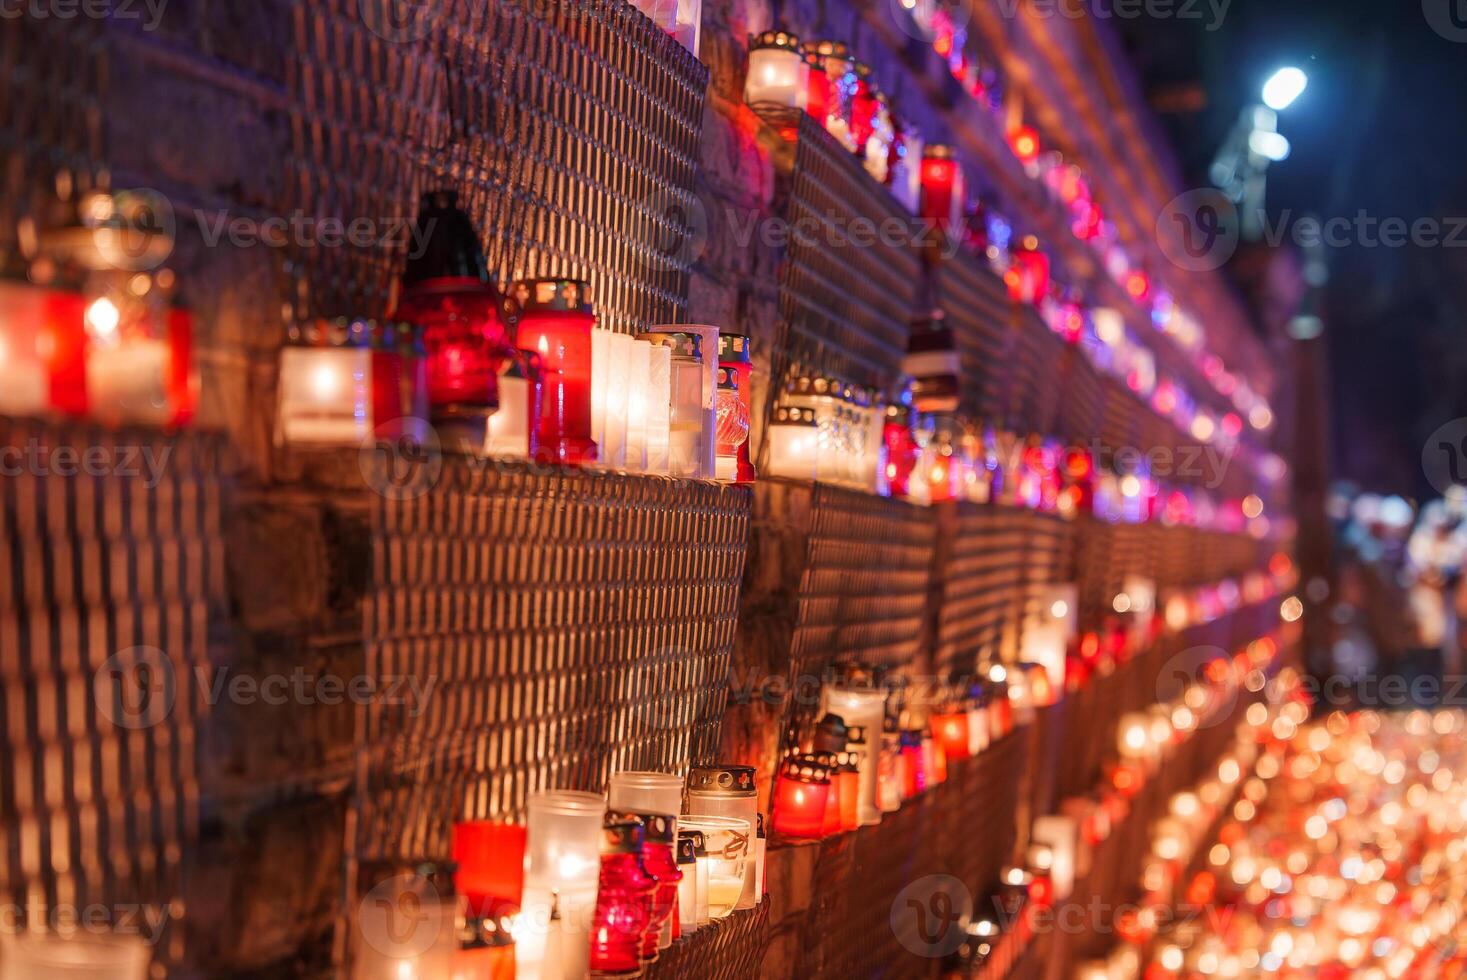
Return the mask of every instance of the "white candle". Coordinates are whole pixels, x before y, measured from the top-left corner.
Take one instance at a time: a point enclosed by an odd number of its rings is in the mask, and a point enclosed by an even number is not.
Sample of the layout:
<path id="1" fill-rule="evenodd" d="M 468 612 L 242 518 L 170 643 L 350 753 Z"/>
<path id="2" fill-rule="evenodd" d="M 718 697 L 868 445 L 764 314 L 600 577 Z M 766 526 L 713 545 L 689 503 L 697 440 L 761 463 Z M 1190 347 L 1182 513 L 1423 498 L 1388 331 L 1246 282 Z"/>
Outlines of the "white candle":
<path id="1" fill-rule="evenodd" d="M 698 479 L 713 480 L 716 476 L 716 403 L 719 339 L 719 327 L 707 325 L 682 325 L 652 328 L 657 332 L 682 332 L 695 334 L 700 337 L 703 363 L 703 380 L 702 391 L 704 415 L 698 447 Z"/>
<path id="2" fill-rule="evenodd" d="M 370 350 L 359 347 L 321 347 L 285 346 L 280 355 L 278 435 L 284 443 L 359 446 L 372 432 L 370 405 Z M 88 357 L 88 389 L 92 384 L 92 360 Z"/>
<path id="3" fill-rule="evenodd" d="M 498 381 L 500 402 L 498 410 L 488 419 L 485 449 L 486 455 L 509 459 L 524 459 L 528 457 L 529 434 L 529 381 L 516 371 L 500 374 Z"/>
<path id="4" fill-rule="evenodd" d="M 534 795 L 528 803 L 525 886 L 518 929 L 516 958 L 520 980 L 579 980 L 589 971 L 590 927 L 595 911 L 600 865 L 599 843 L 606 802 L 600 795 L 574 792 L 554 792 Z M 545 968 L 551 954 L 557 951 L 551 940 L 560 939 L 561 969 L 554 973 Z M 559 920 L 552 919 L 552 909 L 558 909 Z"/>
<path id="5" fill-rule="evenodd" d="M 648 426 L 650 393 L 650 363 L 652 346 L 650 342 L 635 339 L 631 344 L 626 390 L 627 402 L 626 468 L 632 472 L 645 472 L 648 468 Z"/>
<path id="6" fill-rule="evenodd" d="M 645 471 L 659 475 L 667 475 L 670 470 L 670 420 L 672 352 L 670 347 L 648 344 L 648 384 L 646 396 L 646 418 L 645 433 L 647 462 Z"/>
<path id="7" fill-rule="evenodd" d="M 592 332 L 592 438 L 602 450 L 601 460 L 605 460 L 604 450 L 607 419 L 608 387 L 611 339 L 614 332 L 601 328 L 593 328 Z"/>
<path id="8" fill-rule="evenodd" d="M 623 469 L 627 464 L 628 436 L 630 403 L 629 392 L 634 340 L 628 335 L 611 333 L 607 339 L 606 375 L 605 441 L 601 443 L 600 463 L 608 468 Z M 593 362 L 593 388 L 595 370 Z"/>
<path id="9" fill-rule="evenodd" d="M 110 423 L 130 422 L 151 425 L 165 425 L 173 418 L 173 411 L 168 392 L 168 384 L 171 372 L 171 356 L 168 344 L 163 340 L 134 339 L 112 345 L 96 343 L 87 351 L 86 366 L 88 401 L 93 416 Z"/>
<path id="10" fill-rule="evenodd" d="M 147 980 L 151 958 L 150 950 L 141 936 L 83 933 L 64 938 L 56 935 L 33 933 L 15 934 L 8 932 L 0 933 L 0 980 Z"/>

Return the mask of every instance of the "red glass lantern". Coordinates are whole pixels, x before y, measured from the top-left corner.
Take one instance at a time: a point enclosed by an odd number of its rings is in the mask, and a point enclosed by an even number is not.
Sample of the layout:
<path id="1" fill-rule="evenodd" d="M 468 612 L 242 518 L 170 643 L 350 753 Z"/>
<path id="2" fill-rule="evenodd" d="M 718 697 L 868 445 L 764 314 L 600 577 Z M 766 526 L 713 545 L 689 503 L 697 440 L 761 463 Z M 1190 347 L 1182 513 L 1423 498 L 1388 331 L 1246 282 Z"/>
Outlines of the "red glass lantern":
<path id="1" fill-rule="evenodd" d="M 1024 126 L 1019 126 L 1009 132 L 1009 143 L 1014 153 L 1023 164 L 1028 165 L 1035 163 L 1040 155 L 1041 151 L 1041 145 L 1038 133 L 1032 127 Z"/>
<path id="2" fill-rule="evenodd" d="M 739 482 L 740 454 L 746 455 L 750 431 L 750 413 L 745 394 L 740 387 L 740 374 L 731 367 L 718 368 L 718 387 L 715 407 L 716 429 L 716 477 L 723 482 Z"/>
<path id="3" fill-rule="evenodd" d="M 970 738 L 968 713 L 963 711 L 932 716 L 931 722 L 932 731 L 946 759 L 950 761 L 965 759 L 970 756 Z"/>
<path id="4" fill-rule="evenodd" d="M 874 132 L 879 104 L 878 94 L 871 77 L 872 73 L 871 67 L 863 62 L 856 62 L 854 67 L 855 79 L 854 93 L 851 102 L 851 133 L 857 154 L 863 154 L 867 144 Z"/>
<path id="5" fill-rule="evenodd" d="M 656 880 L 656 888 L 652 896 L 650 921 L 643 937 L 641 956 L 644 962 L 652 962 L 658 958 L 659 941 L 665 926 L 671 919 L 678 903 L 678 891 L 683 873 L 678 867 L 676 856 L 676 825 L 674 816 L 641 812 L 638 816 L 644 823 L 644 840 L 642 849 L 643 865 Z"/>
<path id="6" fill-rule="evenodd" d="M 753 374 L 752 343 L 749 337 L 721 331 L 719 335 L 719 367 L 734 373 L 738 395 L 742 408 L 742 416 L 746 421 L 752 417 L 752 388 Z M 757 473 L 751 461 L 749 434 L 746 427 L 743 440 L 737 443 L 735 481 L 739 483 L 751 483 L 756 479 Z"/>
<path id="7" fill-rule="evenodd" d="M 883 431 L 884 460 L 882 473 L 886 495 L 901 498 L 909 495 L 911 477 L 920 459 L 921 449 L 913 434 L 910 409 L 903 405 L 892 405 L 887 407 L 887 415 Z"/>
<path id="8" fill-rule="evenodd" d="M 644 829 L 641 820 L 628 814 L 607 813 L 601 844 L 601 863 L 596 906 L 591 928 L 590 967 L 592 974 L 613 975 L 636 973 L 641 967 L 643 943 L 652 918 L 653 895 L 659 883 L 645 868 L 641 854 L 644 841 Z"/>
<path id="9" fill-rule="evenodd" d="M 372 368 L 371 377 L 372 419 L 377 437 L 393 439 L 405 435 L 414 434 L 420 420 L 426 424 L 429 410 L 427 402 L 428 382 L 428 368 L 421 332 L 410 323 L 371 323 L 372 343 Z"/>
<path id="10" fill-rule="evenodd" d="M 435 419 L 483 423 L 498 407 L 497 373 L 509 351 L 508 330 L 503 318 L 503 300 L 488 273 L 477 230 L 468 215 L 458 207 L 457 192 L 442 189 L 424 195 L 412 240 L 425 243 L 408 261 L 396 316 L 421 327 L 428 358 L 428 400 Z"/>
<path id="11" fill-rule="evenodd" d="M 517 282 L 513 288 L 518 346 L 538 354 L 541 362 L 541 409 L 537 430 L 536 460 L 542 463 L 578 466 L 596 461 L 598 449 L 592 438 L 592 331 L 596 324 L 589 285 L 581 281 L 549 278 Z"/>
<path id="12" fill-rule="evenodd" d="M 921 185 L 922 191 L 920 217 L 927 223 L 945 234 L 952 228 L 959 215 L 963 203 L 961 190 L 962 182 L 961 170 L 953 147 L 941 144 L 932 144 L 925 147 L 921 167 Z"/>
<path id="13" fill-rule="evenodd" d="M 773 827 L 776 832 L 791 838 L 818 839 L 823 835 L 826 811 L 830 789 L 829 772 L 825 767 L 804 757 L 793 757 L 785 760 L 781 767 L 774 791 L 773 806 Z"/>

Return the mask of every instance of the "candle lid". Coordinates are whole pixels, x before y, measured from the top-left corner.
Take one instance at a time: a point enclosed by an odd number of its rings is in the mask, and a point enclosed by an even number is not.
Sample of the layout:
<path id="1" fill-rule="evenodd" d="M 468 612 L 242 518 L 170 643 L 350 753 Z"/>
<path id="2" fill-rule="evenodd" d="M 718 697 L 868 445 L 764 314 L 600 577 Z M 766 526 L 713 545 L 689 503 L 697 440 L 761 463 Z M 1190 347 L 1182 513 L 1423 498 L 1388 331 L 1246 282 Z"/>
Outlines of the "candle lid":
<path id="1" fill-rule="evenodd" d="M 676 864 L 681 865 L 695 864 L 697 856 L 697 845 L 692 834 L 702 834 L 695 831 L 679 832 L 676 844 Z"/>
<path id="2" fill-rule="evenodd" d="M 679 842 L 687 841 L 692 846 L 695 857 L 707 857 L 706 838 L 702 831 L 688 829 L 690 830 L 679 830 Z"/>
<path id="3" fill-rule="evenodd" d="M 579 280 L 559 278 L 537 278 L 516 281 L 511 288 L 511 294 L 519 313 L 541 311 L 593 314 L 592 292 L 589 283 Z"/>
<path id="4" fill-rule="evenodd" d="M 646 836 L 643 821 L 635 814 L 610 810 L 604 818 L 600 852 L 603 856 L 621 854 L 639 854 Z"/>
<path id="5" fill-rule="evenodd" d="M 644 838 L 647 843 L 670 845 L 676 843 L 676 828 L 675 817 L 665 814 L 638 812 L 631 814 L 641 820 L 643 826 Z"/>
<path id="6" fill-rule="evenodd" d="M 829 776 L 841 772 L 855 772 L 858 768 L 855 761 L 855 754 L 844 751 L 826 751 L 818 750 L 801 757 L 810 759 L 825 767 Z"/>
<path id="7" fill-rule="evenodd" d="M 777 409 L 773 425 L 796 426 L 814 428 L 818 428 L 818 421 L 814 411 L 795 407 L 782 407 Z"/>
<path id="8" fill-rule="evenodd" d="M 829 668 L 827 674 L 828 682 L 836 686 L 850 689 L 875 690 L 879 688 L 881 683 L 881 671 L 877 667 L 853 661 L 842 661 Z"/>
<path id="9" fill-rule="evenodd" d="M 803 783 L 820 785 L 829 783 L 830 769 L 812 755 L 788 756 L 781 765 L 780 778 Z"/>
<path id="10" fill-rule="evenodd" d="M 848 727 L 842 717 L 833 713 L 827 713 L 818 722 L 814 737 L 814 748 L 818 751 L 843 751 L 850 740 Z"/>
<path id="11" fill-rule="evenodd" d="M 373 343 L 370 321 L 358 320 L 353 321 L 343 317 L 334 319 L 319 319 L 303 323 L 292 323 L 287 329 L 287 346 L 347 348 L 368 347 Z"/>
<path id="12" fill-rule="evenodd" d="M 858 726 L 854 725 L 848 727 L 847 745 L 865 745 L 867 742 L 867 730 L 865 726 Z"/>
<path id="13" fill-rule="evenodd" d="M 844 42 L 828 40 L 807 42 L 806 49 L 820 58 L 834 58 L 840 60 L 850 60 L 850 47 Z"/>
<path id="14" fill-rule="evenodd" d="M 758 50 L 779 49 L 797 51 L 801 49 L 800 38 L 789 31 L 770 29 L 752 37 L 749 46 L 750 51 Z"/>
<path id="15" fill-rule="evenodd" d="M 756 814 L 756 839 L 766 839 L 765 814 L 761 811 Z"/>
<path id="16" fill-rule="evenodd" d="M 678 331 L 669 332 L 643 333 L 638 335 L 637 339 L 647 341 L 655 345 L 670 347 L 674 357 L 702 362 L 702 337 L 696 334 Z"/>
<path id="17" fill-rule="evenodd" d="M 421 243 L 408 257 L 402 280 L 403 285 L 410 288 L 436 280 L 460 280 L 474 282 L 492 291 L 492 281 L 489 275 L 478 231 L 469 215 L 458 206 L 458 192 L 450 189 L 435 189 L 425 193 L 421 199 L 419 214 L 415 220 L 413 241 Z"/>
<path id="18" fill-rule="evenodd" d="M 719 367 L 717 377 L 717 389 L 737 392 L 739 389 L 737 372 L 731 368 Z"/>
<path id="19" fill-rule="evenodd" d="M 737 765 L 694 767 L 688 775 L 687 786 L 689 792 L 712 796 L 744 797 L 757 796 L 755 781 L 756 770 L 752 767 Z"/>
<path id="20" fill-rule="evenodd" d="M 720 332 L 719 337 L 719 360 L 740 363 L 752 363 L 752 344 L 749 336 L 732 333 Z"/>

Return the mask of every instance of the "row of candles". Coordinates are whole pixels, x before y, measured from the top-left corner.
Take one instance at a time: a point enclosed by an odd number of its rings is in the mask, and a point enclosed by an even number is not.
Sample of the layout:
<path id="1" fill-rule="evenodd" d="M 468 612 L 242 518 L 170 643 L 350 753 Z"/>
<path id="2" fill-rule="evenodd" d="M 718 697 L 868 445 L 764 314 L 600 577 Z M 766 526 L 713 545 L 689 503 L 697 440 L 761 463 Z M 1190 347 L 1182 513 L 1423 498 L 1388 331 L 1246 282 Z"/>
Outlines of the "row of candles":
<path id="1" fill-rule="evenodd" d="M 1461 909 L 1467 889 L 1458 870 L 1467 854 L 1467 788 L 1463 784 L 1462 715 L 1459 711 L 1397 715 L 1335 713 L 1313 722 L 1297 709 L 1267 725 L 1267 750 L 1221 827 L 1203 869 L 1188 883 L 1188 900 L 1200 904 L 1226 904 L 1230 911 L 1223 929 L 1197 918 L 1151 939 L 1147 974 L 1162 980 L 1215 976 L 1349 977 L 1455 976 L 1467 965 Z"/>
<path id="2" fill-rule="evenodd" d="M 1050 283 L 1050 260 L 1032 234 L 1010 248 L 1011 228 L 1003 218 L 969 202 L 968 184 L 954 148 L 944 144 L 924 144 L 916 130 L 895 117 L 870 68 L 854 57 L 846 45 L 834 41 L 802 42 L 794 33 L 776 28 L 751 38 L 744 99 L 755 112 L 788 131 L 791 121 L 804 112 L 818 119 L 838 142 L 861 158 L 867 171 L 913 213 L 990 261 L 1006 282 L 1013 300 L 1067 315 L 1075 304 L 1065 300 L 1065 291 Z M 1037 132 L 1021 124 L 1008 132 L 1009 145 L 1029 173 L 1075 213 L 1074 234 L 1105 249 L 1105 267 L 1153 324 L 1196 354 L 1198 367 L 1220 395 L 1230 398 L 1248 423 L 1261 430 L 1273 423 L 1267 401 L 1225 366 L 1221 358 L 1202 349 L 1203 328 L 1126 258 L 1078 168 L 1064 163 L 1057 153 L 1043 154 Z M 1178 421 L 1186 431 L 1214 432 L 1222 430 L 1210 416 L 1192 417 L 1195 402 L 1183 397 L 1173 398 L 1162 392 L 1154 403 L 1162 415 L 1188 414 Z M 1124 373 L 1151 398 L 1155 369 L 1146 370 L 1147 348 L 1135 343 L 1121 346 Z M 979 86 L 982 99 L 990 97 L 953 34 L 937 32 L 935 42 L 944 55 L 955 57 L 954 74 Z"/>

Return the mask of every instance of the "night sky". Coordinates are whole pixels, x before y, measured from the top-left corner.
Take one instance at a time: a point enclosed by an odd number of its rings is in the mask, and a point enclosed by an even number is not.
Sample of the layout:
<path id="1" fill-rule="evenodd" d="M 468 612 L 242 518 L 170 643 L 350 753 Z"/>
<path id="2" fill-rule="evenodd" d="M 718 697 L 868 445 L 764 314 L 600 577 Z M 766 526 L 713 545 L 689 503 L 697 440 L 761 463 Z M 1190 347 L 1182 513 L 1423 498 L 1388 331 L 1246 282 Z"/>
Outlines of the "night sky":
<path id="1" fill-rule="evenodd" d="M 1205 186 L 1208 164 L 1246 103 L 1257 99 L 1262 84 L 1277 67 L 1295 64 L 1311 77 L 1307 92 L 1280 117 L 1280 129 L 1293 144 L 1293 155 L 1270 170 L 1267 201 L 1270 221 L 1307 214 L 1349 218 L 1351 244 L 1328 251 L 1331 279 L 1321 300 L 1332 385 L 1332 475 L 1380 492 L 1398 492 L 1421 498 L 1435 495 L 1422 474 L 1421 447 L 1439 425 L 1467 415 L 1467 91 L 1467 0 L 1423 0 L 1448 19 L 1454 2 L 1463 42 L 1447 40 L 1434 30 L 1419 0 L 1233 0 L 1216 31 L 1211 13 L 1201 19 L 1115 18 L 1158 109 L 1176 108 L 1176 93 L 1200 90 L 1206 105 L 1198 111 L 1160 111 L 1173 137 L 1189 186 Z M 1362 208 L 1371 219 L 1435 217 L 1443 237 L 1456 233 L 1455 246 L 1389 248 L 1361 243 L 1356 218 Z"/>

